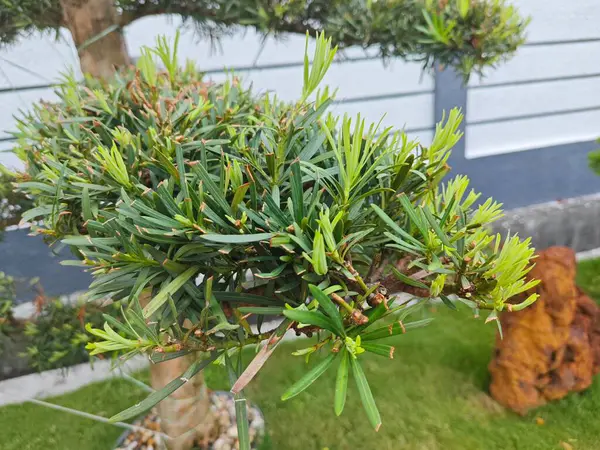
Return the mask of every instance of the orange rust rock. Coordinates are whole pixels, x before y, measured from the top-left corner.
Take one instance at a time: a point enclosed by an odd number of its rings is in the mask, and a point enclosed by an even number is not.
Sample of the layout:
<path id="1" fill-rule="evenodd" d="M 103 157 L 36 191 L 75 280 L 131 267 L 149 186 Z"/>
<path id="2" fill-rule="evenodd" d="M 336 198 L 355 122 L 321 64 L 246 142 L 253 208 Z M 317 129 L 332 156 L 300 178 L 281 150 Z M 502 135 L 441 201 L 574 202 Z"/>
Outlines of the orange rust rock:
<path id="1" fill-rule="evenodd" d="M 579 290 L 575 284 L 576 265 L 575 254 L 570 248 L 553 247 L 539 253 L 530 277 L 540 279 L 541 283 L 535 289 L 540 296 L 536 303 L 520 312 L 503 313 L 500 318 L 505 339 L 497 338 L 495 354 L 489 366 L 491 377 L 490 392 L 493 398 L 503 405 L 519 413 L 524 413 L 529 409 L 543 404 L 547 401 L 562 398 L 570 392 L 583 390 L 590 386 L 593 375 L 600 371 L 600 309 L 596 303 Z"/>

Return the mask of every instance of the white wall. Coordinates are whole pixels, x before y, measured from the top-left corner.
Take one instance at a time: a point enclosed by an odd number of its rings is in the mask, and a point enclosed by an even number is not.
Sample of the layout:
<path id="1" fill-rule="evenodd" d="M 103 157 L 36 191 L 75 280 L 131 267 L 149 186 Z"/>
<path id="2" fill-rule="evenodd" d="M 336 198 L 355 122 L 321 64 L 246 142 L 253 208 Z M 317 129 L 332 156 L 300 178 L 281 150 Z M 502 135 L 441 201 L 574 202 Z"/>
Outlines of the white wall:
<path id="1" fill-rule="evenodd" d="M 335 112 L 355 114 L 359 112 L 370 121 L 378 121 L 385 114 L 384 124 L 399 128 L 414 129 L 433 128 L 433 77 L 422 74 L 418 64 L 394 60 L 385 65 L 379 59 L 356 61 L 347 59 L 368 56 L 361 49 L 350 49 L 337 60 L 324 81 L 332 88 L 339 88 L 337 99 L 343 101 L 334 106 Z M 208 41 L 198 39 L 190 28 L 183 27 L 179 50 L 181 59 L 192 58 L 200 70 L 215 70 L 235 67 L 252 68 L 239 72 L 244 81 L 252 84 L 257 91 L 275 91 L 284 100 L 296 99 L 301 91 L 302 73 L 301 64 L 304 52 L 304 36 L 292 35 L 284 39 L 267 39 L 262 50 L 261 37 L 251 31 L 222 39 L 220 49 L 215 49 Z M 28 39 L 0 53 L 0 138 L 8 136 L 5 130 L 14 129 L 13 115 L 40 99 L 52 100 L 53 96 L 51 89 L 2 93 L 6 88 L 48 83 L 57 80 L 61 73 L 71 67 L 78 73 L 76 52 L 69 35 L 65 32 L 58 43 L 49 35 Z M 143 45 L 153 46 L 155 36 L 162 34 L 172 37 L 181 24 L 179 18 L 162 16 L 147 18 L 137 21 L 125 30 L 130 54 L 137 58 Z M 0 152 L 0 163 L 14 165 L 14 157 Z M 421 131 L 417 134 L 425 144 L 431 140 L 431 131 Z M 419 95 L 382 98 L 392 94 L 400 95 L 415 92 L 428 91 Z M 296 67 L 269 68 L 264 66 L 296 63 Z M 10 147 L 10 143 L 0 141 L 0 150 Z M 218 80 L 223 75 L 211 74 L 211 78 Z"/>
<path id="2" fill-rule="evenodd" d="M 484 79 L 471 79 L 470 86 L 491 86 L 487 88 L 471 89 L 468 93 L 467 123 L 475 123 L 466 127 L 466 157 L 472 158 L 525 150 L 573 142 L 588 141 L 600 136 L 600 42 L 580 42 L 561 45 L 536 45 L 522 47 L 512 60 L 496 69 L 487 73 Z M 562 0 L 515 0 L 516 4 L 522 13 L 533 17 L 528 34 L 529 43 L 542 43 L 550 41 L 600 39 L 600 5 L 597 0 L 579 0 L 575 2 L 566 2 Z M 520 85 L 492 86 L 496 84 L 595 74 L 599 76 L 558 81 L 543 81 Z M 518 116 L 539 115 L 546 113 L 552 114 L 546 117 L 504 120 Z M 496 118 L 501 122 L 476 124 L 481 121 L 492 122 Z"/>

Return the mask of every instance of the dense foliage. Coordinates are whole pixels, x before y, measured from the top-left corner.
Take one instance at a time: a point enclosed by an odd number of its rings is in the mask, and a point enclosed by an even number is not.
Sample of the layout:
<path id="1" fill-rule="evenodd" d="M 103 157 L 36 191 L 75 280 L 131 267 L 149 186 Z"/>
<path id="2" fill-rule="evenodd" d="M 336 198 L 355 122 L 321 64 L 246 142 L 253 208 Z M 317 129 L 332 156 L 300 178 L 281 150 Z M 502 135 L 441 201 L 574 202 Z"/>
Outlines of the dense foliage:
<path id="1" fill-rule="evenodd" d="M 502 0 L 388 0 L 384 1 L 362 0 L 304 0 L 284 1 L 262 0 L 154 0 L 150 1 L 128 0 L 114 0 L 120 18 L 114 27 L 122 27 L 141 17 L 160 14 L 179 14 L 202 36 L 216 38 L 236 30 L 240 26 L 250 26 L 262 33 L 276 35 L 287 32 L 299 33 L 323 31 L 342 47 L 357 46 L 365 48 L 375 48 L 382 57 L 398 56 L 421 61 L 426 66 L 432 67 L 434 60 L 441 64 L 455 66 L 464 74 L 492 65 L 511 56 L 524 39 L 524 30 L 528 21 L 519 16 L 515 8 Z M 64 25 L 60 0 L 10 0 L 0 3 L 0 44 L 13 42 L 21 36 L 40 30 L 55 30 Z"/>
<path id="2" fill-rule="evenodd" d="M 30 319 L 25 322 L 24 333 L 26 337 L 27 347 L 25 354 L 32 369 L 39 371 L 69 367 L 89 360 L 89 353 L 85 347 L 91 338 L 84 328 L 87 323 L 100 328 L 104 322 L 103 313 L 114 315 L 119 311 L 111 307 L 103 309 L 92 303 L 83 303 L 65 304 L 60 299 L 48 300 L 39 303 L 39 311 Z"/>
<path id="3" fill-rule="evenodd" d="M 589 159 L 590 166 L 594 172 L 595 172 L 600 175 L 600 150 L 596 150 L 594 151 L 589 153 L 588 157 Z M 597 141 L 600 143 L 600 140 Z"/>
<path id="4" fill-rule="evenodd" d="M 21 212 L 31 208 L 31 201 L 24 195 L 15 191 L 13 185 L 15 181 L 14 174 L 0 164 L 0 239 L 2 238 L 2 234 L 7 226 L 16 225 L 20 220 L 20 216 Z"/>
<path id="5" fill-rule="evenodd" d="M 223 362 L 230 370 L 234 391 L 243 405 L 241 390 L 261 368 L 287 330 L 319 336 L 316 344 L 297 353 L 305 357 L 318 350 L 329 355 L 282 395 L 285 400 L 300 393 L 335 363 L 339 363 L 335 401 L 336 414 L 343 411 L 349 372 L 353 373 L 370 422 L 377 429 L 381 421 L 360 361 L 365 350 L 391 359 L 394 349 L 381 340 L 425 323 L 409 320 L 409 314 L 433 297 L 453 307 L 452 295 L 476 310 L 490 310 L 490 320 L 500 311 L 522 309 L 535 300 L 535 294 L 513 306 L 508 299 L 536 284 L 523 281 L 533 252 L 527 241 L 490 235 L 485 226 L 501 216 L 500 205 L 490 199 L 480 203 L 463 175 L 440 184 L 449 172 L 447 160 L 459 137 L 460 112 L 452 111 L 445 122 L 438 125 L 432 144 L 425 148 L 402 133 L 368 124 L 361 118 L 336 117 L 326 112 L 332 100 L 327 89 L 317 89 L 335 54 L 330 42 L 320 35 L 310 67 L 307 54 L 303 89 L 296 104 L 284 104 L 271 95 L 255 96 L 234 77 L 222 84 L 207 83 L 191 64 L 180 70 L 176 52 L 160 39 L 156 49 L 145 49 L 136 69 L 121 72 L 110 83 L 87 80 L 84 87 L 70 79 L 58 89 L 59 104 L 41 104 L 21 120 L 18 154 L 27 166 L 19 187 L 36 199 L 36 207 L 23 215 L 25 219 L 42 221 L 34 230 L 71 246 L 95 277 L 89 295 L 91 299 L 109 296 L 123 304 L 126 321 L 122 324 L 109 317 L 103 329 L 89 328 L 98 340 L 89 346 L 93 354 L 109 351 L 145 352 L 158 361 L 199 350 L 204 356 L 164 390 L 156 393 L 114 419 L 132 417 L 159 401 L 212 361 Z M 248 364 L 240 350 L 248 344 L 260 344 L 256 357 Z M 399 291 L 411 292 L 415 301 L 410 303 L 393 294 Z M 138 300 L 143 292 L 150 292 L 151 300 L 143 306 Z M 249 315 L 258 317 L 258 327 L 250 326 Z M 157 70 L 156 56 L 165 70 Z M 264 325 L 265 318 L 278 320 Z"/>
<path id="6" fill-rule="evenodd" d="M 15 298 L 15 291 L 13 278 L 0 271 L 0 334 L 8 334 L 12 329 L 14 325 L 13 305 Z M 0 354 L 2 350 L 0 346 Z"/>

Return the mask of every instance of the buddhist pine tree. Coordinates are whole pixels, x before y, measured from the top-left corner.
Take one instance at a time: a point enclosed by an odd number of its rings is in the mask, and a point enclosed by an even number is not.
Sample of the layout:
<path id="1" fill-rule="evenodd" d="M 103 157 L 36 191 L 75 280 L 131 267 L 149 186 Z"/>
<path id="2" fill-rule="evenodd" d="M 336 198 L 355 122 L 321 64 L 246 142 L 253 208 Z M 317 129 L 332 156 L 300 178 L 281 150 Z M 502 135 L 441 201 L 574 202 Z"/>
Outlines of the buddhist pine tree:
<path id="1" fill-rule="evenodd" d="M 409 316 L 433 297 L 452 307 L 459 301 L 478 311 L 486 309 L 493 320 L 498 312 L 520 310 L 536 300 L 534 294 L 521 304 L 510 304 L 510 298 L 537 284 L 525 281 L 533 252 L 528 241 L 491 235 L 486 226 L 503 215 L 499 204 L 490 199 L 480 203 L 463 175 L 448 180 L 450 150 L 462 136 L 458 129 L 462 116 L 454 109 L 437 128 L 432 143 L 426 148 L 402 133 L 367 122 L 360 117 L 337 117 L 326 111 L 333 99 L 319 85 L 335 55 L 331 40 L 319 34 L 314 55 L 306 55 L 303 87 L 295 104 L 284 103 L 271 94 L 255 95 L 234 77 L 222 84 L 206 83 L 190 62 L 181 70 L 175 51 L 162 38 L 155 49 L 145 49 L 135 70 L 123 70 L 108 82 L 87 79 L 84 86 L 70 79 L 58 88 L 59 104 L 41 104 L 21 120 L 17 154 L 27 165 L 18 187 L 35 199 L 35 206 L 22 217 L 34 222 L 33 231 L 72 247 L 80 259 L 72 263 L 89 268 L 95 276 L 88 298 L 111 298 L 123 306 L 123 323 L 108 316 L 104 329 L 88 328 L 97 340 L 88 347 L 93 354 L 117 350 L 129 355 L 144 353 L 157 363 L 182 356 L 192 361 L 188 369 L 145 400 L 112 418 L 119 421 L 138 415 L 183 386 L 211 362 L 224 364 L 229 371 L 236 400 L 241 449 L 249 449 L 243 389 L 260 370 L 287 331 L 318 335 L 317 341 L 298 353 L 306 357 L 318 352 L 324 356 L 283 394 L 284 401 L 301 393 L 316 379 L 337 366 L 337 383 L 332 405 L 337 415 L 344 409 L 349 372 L 355 380 L 370 424 L 377 430 L 382 421 L 360 361 L 364 351 L 390 358 L 394 350 L 383 340 L 427 323 Z M 258 353 L 247 362 L 243 348 L 257 345 Z M 411 302 L 398 295 L 399 291 L 411 293 Z M 148 302 L 140 303 L 142 293 L 148 293 Z"/>

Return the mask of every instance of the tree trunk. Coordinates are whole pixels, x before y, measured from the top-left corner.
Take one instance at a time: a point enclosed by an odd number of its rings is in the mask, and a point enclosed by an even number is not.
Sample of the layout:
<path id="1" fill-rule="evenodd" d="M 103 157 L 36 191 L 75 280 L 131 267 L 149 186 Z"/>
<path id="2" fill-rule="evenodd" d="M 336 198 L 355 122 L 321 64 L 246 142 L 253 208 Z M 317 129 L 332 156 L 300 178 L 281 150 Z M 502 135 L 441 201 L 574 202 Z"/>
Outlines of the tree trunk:
<path id="1" fill-rule="evenodd" d="M 159 416 L 161 420 L 161 431 L 172 438 L 166 443 L 169 450 L 190 450 L 195 440 L 201 440 L 210 435 L 213 420 L 210 408 L 210 399 L 203 375 L 198 374 L 157 405 Z M 154 389 L 160 389 L 173 380 L 180 376 L 198 358 L 198 354 L 191 354 L 183 357 L 152 365 L 150 370 L 151 384 Z"/>
<path id="2" fill-rule="evenodd" d="M 210 399 L 203 375 L 199 373 L 172 394 L 157 405 L 158 414 L 161 420 L 161 431 L 172 438 L 166 443 L 169 450 L 190 450 L 195 440 L 201 440 L 209 436 L 214 423 L 212 414 L 210 410 Z M 161 389 L 171 381 L 181 376 L 193 362 L 197 360 L 199 354 L 190 354 L 182 357 L 151 365 L 150 370 L 151 386 L 156 390 Z M 143 308 L 150 300 L 150 292 L 144 291 L 140 296 L 139 301 Z"/>
<path id="3" fill-rule="evenodd" d="M 116 68 L 129 64 L 130 60 L 127 51 L 125 41 L 120 28 L 114 28 L 118 23 L 118 14 L 112 0 L 60 0 L 65 24 L 70 30 L 79 55 L 82 72 L 90 74 L 95 77 L 108 78 L 113 74 Z M 89 41 L 96 37 L 99 38 L 93 42 Z M 102 33 L 107 33 L 100 37 Z"/>

